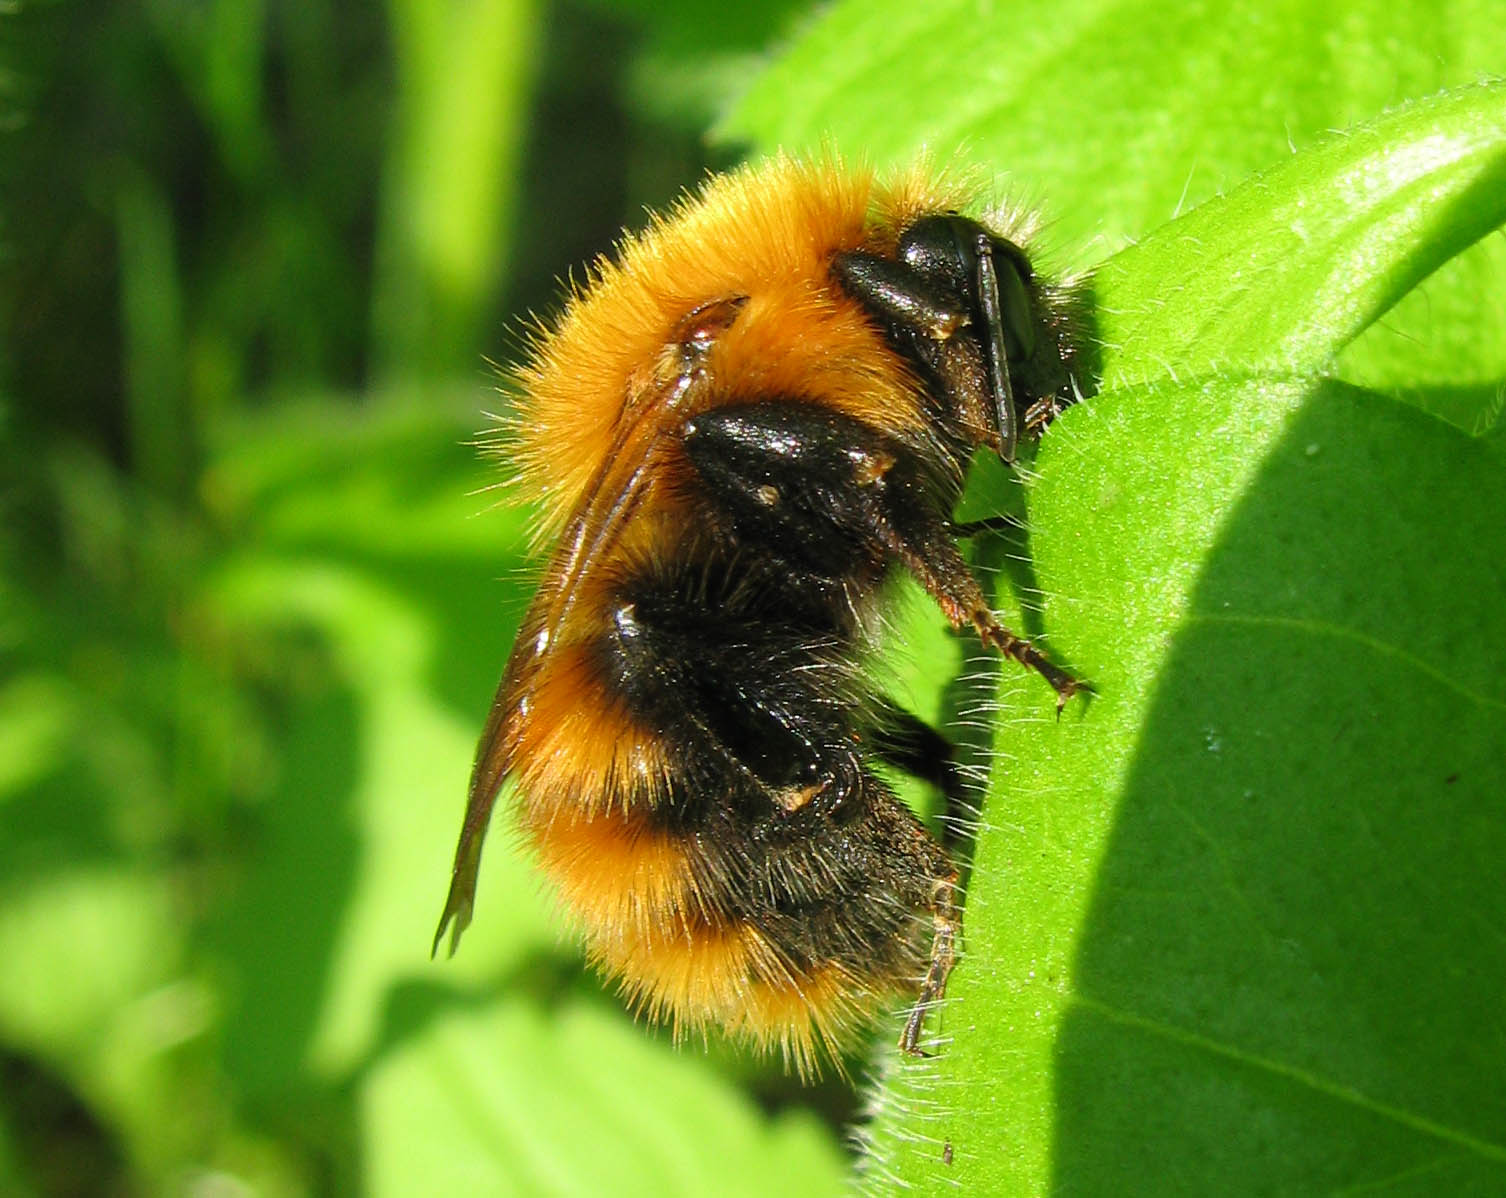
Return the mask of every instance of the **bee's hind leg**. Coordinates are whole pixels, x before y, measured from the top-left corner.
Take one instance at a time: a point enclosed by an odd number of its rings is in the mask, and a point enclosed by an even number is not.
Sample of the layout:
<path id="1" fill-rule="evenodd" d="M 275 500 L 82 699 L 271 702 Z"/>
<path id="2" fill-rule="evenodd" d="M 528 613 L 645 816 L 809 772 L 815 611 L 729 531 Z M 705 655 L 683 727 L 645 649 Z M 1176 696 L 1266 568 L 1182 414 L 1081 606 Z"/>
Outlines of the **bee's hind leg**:
<path id="1" fill-rule="evenodd" d="M 909 1056 L 931 1056 L 920 1044 L 926 1015 L 944 996 L 948 978 L 957 960 L 957 949 L 961 936 L 961 915 L 956 903 L 958 876 L 955 870 L 946 877 L 936 880 L 931 909 L 935 929 L 928 968 L 916 1001 L 908 1017 L 899 1042 L 900 1049 Z"/>

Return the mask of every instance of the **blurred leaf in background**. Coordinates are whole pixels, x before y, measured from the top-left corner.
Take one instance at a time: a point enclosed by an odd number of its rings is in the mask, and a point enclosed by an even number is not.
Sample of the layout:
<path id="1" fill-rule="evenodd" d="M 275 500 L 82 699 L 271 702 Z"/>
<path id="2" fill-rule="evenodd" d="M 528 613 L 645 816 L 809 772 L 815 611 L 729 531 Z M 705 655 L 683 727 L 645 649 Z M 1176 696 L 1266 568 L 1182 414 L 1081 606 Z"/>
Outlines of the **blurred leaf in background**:
<path id="1" fill-rule="evenodd" d="M 527 593 L 522 508 L 492 492 L 497 470 L 472 445 L 500 398 L 487 364 L 514 355 L 517 313 L 554 302 L 557 278 L 608 247 L 622 225 L 692 182 L 709 161 L 699 130 L 782 19 L 781 11 L 698 35 L 663 14 L 526 0 L 391 4 L 49 0 L 4 14 L 3 287 L 0 668 L 0 1192 L 35 1195 L 150 1192 L 401 1193 L 436 1185 L 494 1192 L 579 1192 L 610 1177 L 619 1192 L 697 1193 L 730 1166 L 747 1192 L 831 1193 L 845 1171 L 840 1126 L 854 1099 L 840 1087 L 800 1096 L 781 1077 L 649 1037 L 582 971 L 524 862 L 499 845 L 487 864 L 487 917 L 454 963 L 427 960 L 476 735 Z M 661 100 L 675 86 L 694 106 Z"/>
<path id="2" fill-rule="evenodd" d="M 917 701 L 1002 759 L 987 806 L 942 1057 L 888 1068 L 865 1175 L 874 1189 L 1151 1191 L 1502 1188 L 1501 861 L 1500 458 L 1506 346 L 1499 128 L 1498 90 L 1457 91 L 1502 69 L 1499 0 L 1347 4 L 1320 16 L 1294 4 L 782 2 L 709 11 L 690 2 L 34 0 L 0 16 L 0 322 L 0 1191 L 8 1193 L 835 1193 L 854 1167 L 841 1137 L 858 1099 L 838 1081 L 810 1091 L 717 1046 L 673 1048 L 585 975 L 525 862 L 499 840 L 488 856 L 481 916 L 454 962 L 427 961 L 475 737 L 528 592 L 524 511 L 469 444 L 500 398 L 483 363 L 515 355 L 519 313 L 553 306 L 558 282 L 698 176 L 748 150 L 835 148 L 878 164 L 957 156 L 1048 213 L 1047 262 L 1063 270 L 1096 267 L 1105 390 L 1064 417 L 1033 464 L 1030 539 L 978 548 L 1038 604 L 1013 614 L 1099 684 L 1100 697 L 1056 726 L 1025 682 L 978 667 L 960 684 L 921 664 L 965 656 L 918 604 L 895 658 Z M 994 469 L 968 502 L 1020 508 L 1020 488 Z"/>

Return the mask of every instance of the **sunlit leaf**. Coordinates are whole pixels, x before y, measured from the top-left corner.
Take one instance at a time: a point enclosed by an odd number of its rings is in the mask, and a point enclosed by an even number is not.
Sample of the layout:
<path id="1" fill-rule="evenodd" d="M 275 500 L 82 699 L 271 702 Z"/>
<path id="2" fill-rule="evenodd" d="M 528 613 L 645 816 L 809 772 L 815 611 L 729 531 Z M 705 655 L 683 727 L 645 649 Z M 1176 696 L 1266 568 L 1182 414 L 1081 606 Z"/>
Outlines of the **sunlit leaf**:
<path id="1" fill-rule="evenodd" d="M 721 135 L 759 147 L 814 150 L 829 144 L 880 163 L 907 162 L 924 148 L 945 162 L 954 154 L 998 177 L 1002 197 L 1042 208 L 1048 222 L 1040 240 L 1058 265 L 1081 269 L 1329 136 L 1396 105 L 1506 71 L 1495 33 L 1506 25 L 1503 0 L 1450 0 L 1443 4 L 1367 0 L 1324 9 L 1282 1 L 1232 6 L 1168 6 L 1141 0 L 1076 0 L 983 6 L 956 0 L 923 6 L 848 0 L 829 7 L 753 87 L 722 124 Z M 1344 354 L 1345 378 L 1395 393 L 1475 433 L 1492 425 L 1506 374 L 1506 247 L 1498 237 L 1469 250 Z"/>
<path id="2" fill-rule="evenodd" d="M 679 1053 L 646 1037 L 611 1011 L 581 1000 L 547 1007 L 531 997 L 526 981 L 488 1005 L 436 1014 L 365 1079 L 361 1130 L 369 1158 L 371 1193 L 397 1196 L 422 1191 L 453 1193 L 595 1195 L 834 1195 L 842 1192 L 846 1162 L 827 1134 L 808 1114 L 769 1118 L 724 1085 L 691 1051 Z"/>
<path id="3" fill-rule="evenodd" d="M 898 1176 L 1031 1193 L 1056 1186 L 1102 1192 L 1140 1183 L 1261 1191 L 1369 1184 L 1436 1168 L 1446 1184 L 1500 1184 L 1506 1116 L 1493 1080 L 1504 1060 L 1493 1008 L 1506 974 L 1497 945 L 1506 910 L 1493 879 L 1505 859 L 1506 671 L 1506 532 L 1498 518 L 1506 488 L 1496 457 L 1461 432 L 1376 394 L 1290 373 L 1318 366 L 1390 301 L 1386 289 L 1423 274 L 1506 216 L 1506 190 L 1491 185 L 1506 149 L 1506 122 L 1474 119 L 1502 102 L 1502 89 L 1473 89 L 1395 114 L 1181 219 L 1111 261 L 1096 279 L 1106 327 L 1105 390 L 1065 416 L 1043 445 L 1030 498 L 1032 549 L 1052 644 L 1099 692 L 1058 725 L 1031 712 L 1046 701 L 1012 680 L 999 747 L 1008 756 L 986 810 L 969 901 L 969 967 L 958 975 L 943 1057 L 900 1073 L 878 1155 Z M 1310 259 L 1289 243 L 1278 267 L 1299 277 L 1264 293 L 1220 285 L 1289 229 L 1293 208 L 1330 232 Z M 1414 223 L 1417 190 L 1446 198 L 1455 179 L 1472 223 L 1462 232 L 1433 214 Z M 1454 118 L 1473 130 L 1461 152 L 1430 158 Z M 1364 165 L 1379 145 L 1382 162 L 1419 162 L 1423 178 Z M 1373 192 L 1355 202 L 1352 154 Z"/>

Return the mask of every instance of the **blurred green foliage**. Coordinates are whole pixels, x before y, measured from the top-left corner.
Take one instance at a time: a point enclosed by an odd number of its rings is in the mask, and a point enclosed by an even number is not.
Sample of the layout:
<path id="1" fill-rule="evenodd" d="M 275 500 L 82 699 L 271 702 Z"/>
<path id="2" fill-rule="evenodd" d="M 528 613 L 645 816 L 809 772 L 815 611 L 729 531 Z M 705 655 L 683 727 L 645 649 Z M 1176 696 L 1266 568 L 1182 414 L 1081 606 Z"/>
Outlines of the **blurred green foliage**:
<path id="1" fill-rule="evenodd" d="M 664 204 L 713 162 L 700 134 L 785 19 L 782 5 L 715 27 L 647 6 L 513 1 L 37 0 L 2 14 L 0 505 L 0 1194 L 581 1192 L 584 1177 L 625 1192 L 702 1192 L 729 1169 L 745 1191 L 830 1192 L 845 1169 L 839 1126 L 853 1099 L 841 1086 L 798 1097 L 781 1077 L 645 1035 L 581 968 L 524 864 L 497 846 L 485 880 L 487 913 L 454 963 L 428 961 L 472 747 L 526 593 L 522 511 L 495 505 L 495 470 L 470 444 L 499 399 L 487 364 L 514 356 L 518 313 L 552 304 L 558 277 L 601 251 L 650 204 Z M 695 1135 L 656 1125 L 642 1094 L 676 1104 Z"/>

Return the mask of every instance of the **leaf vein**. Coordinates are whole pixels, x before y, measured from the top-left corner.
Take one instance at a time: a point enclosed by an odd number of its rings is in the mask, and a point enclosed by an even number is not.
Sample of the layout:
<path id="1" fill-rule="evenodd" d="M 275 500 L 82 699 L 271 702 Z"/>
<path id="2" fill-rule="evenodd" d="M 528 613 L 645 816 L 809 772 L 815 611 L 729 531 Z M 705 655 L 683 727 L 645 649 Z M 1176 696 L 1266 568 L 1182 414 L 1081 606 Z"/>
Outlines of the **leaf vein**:
<path id="1" fill-rule="evenodd" d="M 1187 624 L 1199 623 L 1272 628 L 1352 641 L 1373 651 L 1400 661 L 1424 674 L 1447 689 L 1479 706 L 1506 712 L 1506 701 L 1467 687 L 1423 658 L 1395 645 L 1350 628 L 1292 617 L 1219 613 L 1191 613 L 1184 619 Z"/>
<path id="2" fill-rule="evenodd" d="M 1111 1021 L 1288 1080 L 1422 1134 L 1461 1147 L 1482 1158 L 1506 1164 L 1506 1145 L 1497 1144 L 1407 1110 L 1373 1098 L 1355 1089 L 1279 1060 L 1266 1057 L 1177 1026 L 1121 1009 L 1078 993 L 1070 996 L 1067 1003 Z"/>
<path id="3" fill-rule="evenodd" d="M 1389 1189 L 1400 1183 L 1414 1181 L 1429 1174 L 1436 1173 L 1466 1158 L 1456 1153 L 1448 1153 L 1385 1176 L 1332 1191 L 1329 1198 L 1342 1198 L 1362 1194 L 1373 1194 L 1385 1189 Z"/>

